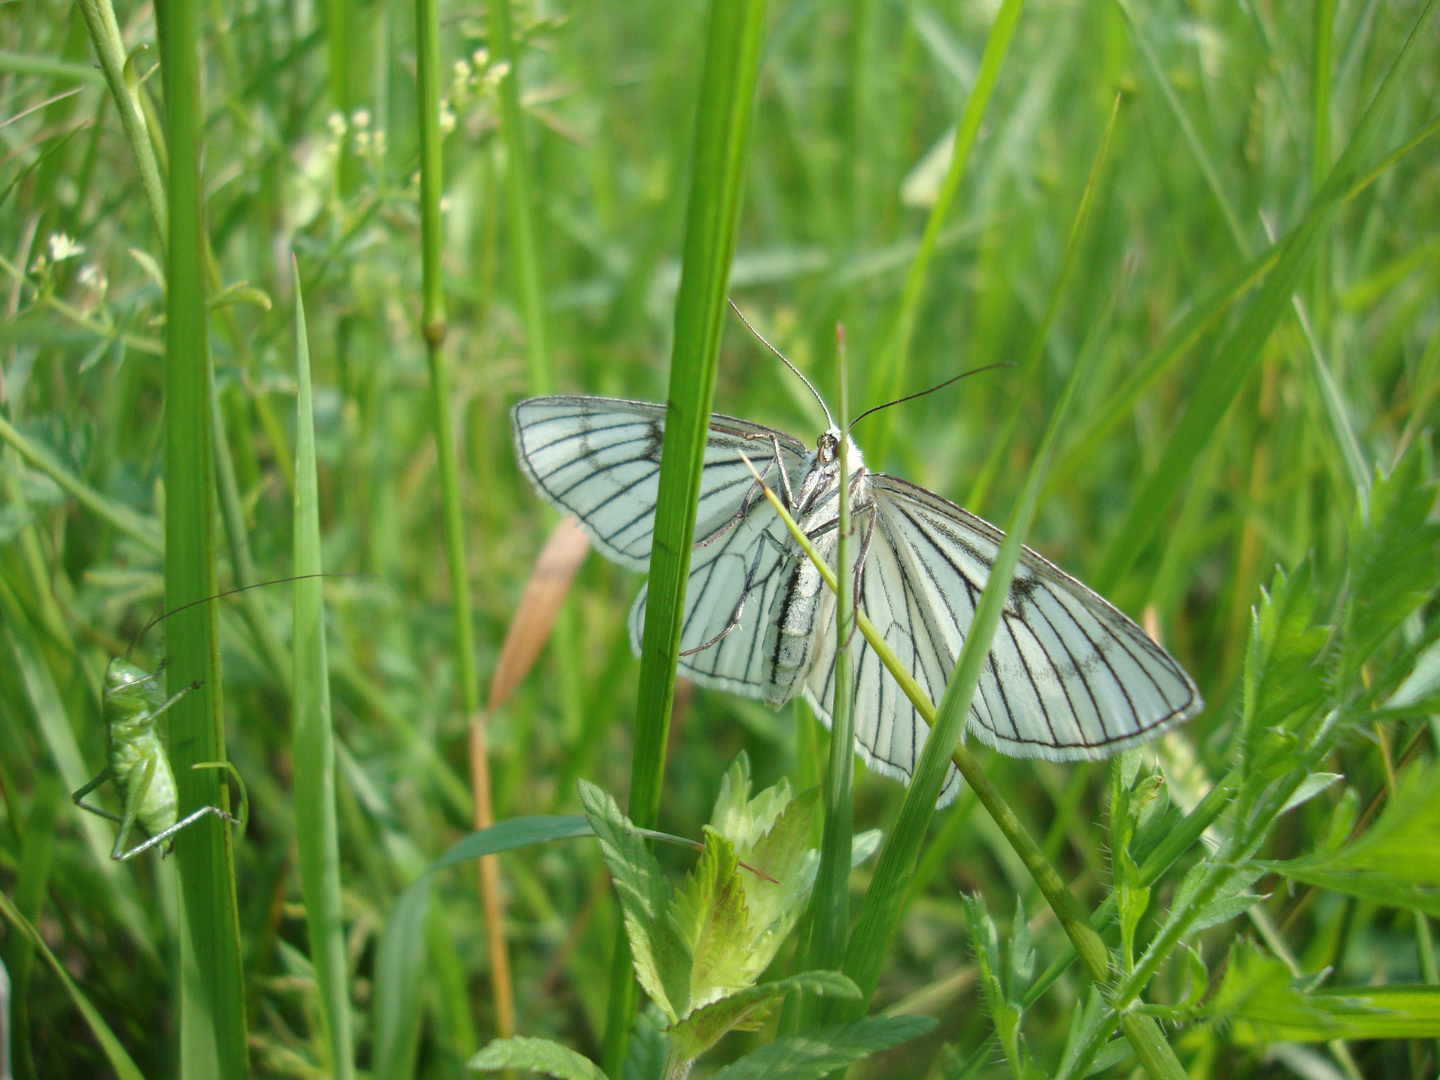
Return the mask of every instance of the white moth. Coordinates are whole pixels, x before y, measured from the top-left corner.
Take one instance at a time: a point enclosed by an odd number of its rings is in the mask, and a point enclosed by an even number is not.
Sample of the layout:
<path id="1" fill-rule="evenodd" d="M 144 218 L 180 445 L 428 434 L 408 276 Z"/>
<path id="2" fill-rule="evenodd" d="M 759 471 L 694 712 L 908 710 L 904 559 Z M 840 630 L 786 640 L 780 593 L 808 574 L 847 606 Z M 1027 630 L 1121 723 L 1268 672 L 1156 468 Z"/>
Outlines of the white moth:
<path id="1" fill-rule="evenodd" d="M 788 434 L 732 417 L 711 415 L 682 627 L 680 669 L 700 685 L 761 699 L 776 709 L 800 693 L 828 726 L 834 687 L 835 599 L 757 485 L 741 454 L 752 459 L 822 555 L 835 559 L 840 447 L 847 447 L 859 605 L 932 701 L 940 701 L 1003 537 L 1002 531 L 944 499 L 899 478 L 867 471 L 857 448 L 832 425 L 812 450 Z M 1200 712 L 1198 688 L 1175 660 L 1105 599 L 1024 547 L 965 730 L 1011 756 L 1069 760 L 1101 758 L 1133 746 Z M 511 412 L 519 466 L 548 504 L 579 519 L 599 550 L 619 565 L 643 573 L 651 554 L 665 411 L 662 405 L 598 397 L 552 396 L 520 401 Z M 929 729 L 861 635 L 852 640 L 856 746 L 870 769 L 909 782 Z M 632 647 L 639 652 L 647 596 L 643 587 L 628 616 Z M 953 800 L 961 779 L 951 765 L 940 802 Z"/>

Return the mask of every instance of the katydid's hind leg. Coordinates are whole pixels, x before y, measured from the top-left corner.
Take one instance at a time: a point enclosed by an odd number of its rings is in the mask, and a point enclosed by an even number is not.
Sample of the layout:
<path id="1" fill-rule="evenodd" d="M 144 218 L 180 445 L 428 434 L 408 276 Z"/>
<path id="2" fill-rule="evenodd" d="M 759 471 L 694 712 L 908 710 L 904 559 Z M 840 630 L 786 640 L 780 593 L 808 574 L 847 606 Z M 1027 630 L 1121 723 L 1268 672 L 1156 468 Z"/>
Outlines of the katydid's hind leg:
<path id="1" fill-rule="evenodd" d="M 249 806 L 248 789 L 241 775 L 232 763 L 228 761 L 192 763 L 192 770 L 207 769 L 224 769 L 233 776 L 240 790 L 241 807 L 239 818 L 235 817 L 217 807 L 205 808 L 214 810 L 233 824 L 237 825 L 243 837 L 248 824 Z"/>
<path id="2" fill-rule="evenodd" d="M 198 809 L 176 823 L 131 849 L 118 856 L 111 856 L 123 860 L 127 860 L 144 851 L 168 841 L 181 831 L 207 815 L 212 814 L 233 823 L 237 820 L 218 807 L 207 805 Z"/>
<path id="3" fill-rule="evenodd" d="M 71 795 L 72 800 L 76 806 L 91 813 L 116 823 L 120 823 L 123 819 L 119 816 L 98 807 L 92 806 L 84 803 L 83 798 L 95 790 L 111 777 L 111 772 L 108 765 L 94 778 Z"/>
<path id="4" fill-rule="evenodd" d="M 156 757 L 152 754 L 147 754 L 144 758 L 139 775 L 134 777 L 125 790 L 124 812 L 120 822 L 120 828 L 110 855 L 113 860 L 122 861 L 131 857 L 143 847 L 126 851 L 125 847 L 130 832 L 138 819 L 139 811 L 148 793 L 157 768 Z"/>

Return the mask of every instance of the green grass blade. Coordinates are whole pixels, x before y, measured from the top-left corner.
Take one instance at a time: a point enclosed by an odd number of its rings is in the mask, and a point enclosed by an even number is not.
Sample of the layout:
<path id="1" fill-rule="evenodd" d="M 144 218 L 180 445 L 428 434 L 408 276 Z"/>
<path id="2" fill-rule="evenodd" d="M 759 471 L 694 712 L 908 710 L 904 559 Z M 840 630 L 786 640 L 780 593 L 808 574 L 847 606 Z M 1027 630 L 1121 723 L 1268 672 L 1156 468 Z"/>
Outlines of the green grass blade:
<path id="1" fill-rule="evenodd" d="M 491 47 L 496 61 L 509 66 L 498 85 L 501 133 L 505 149 L 505 183 L 507 227 L 516 288 L 525 325 L 530 393 L 540 395 L 550 393 L 553 383 L 548 344 L 548 315 L 540 266 L 539 240 L 536 226 L 534 185 L 520 99 L 518 56 L 515 47 L 510 0 L 492 0 L 489 6 Z"/>
<path id="2" fill-rule="evenodd" d="M 1214 161 L 1206 150 L 1197 130 L 1175 91 L 1151 45 L 1139 26 L 1126 0 L 1116 0 L 1148 69 L 1161 91 L 1220 210 L 1229 232 L 1239 251 L 1248 258 L 1250 253 L 1248 242 L 1237 215 L 1222 185 Z"/>
<path id="3" fill-rule="evenodd" d="M 169 610 L 216 594 L 212 387 L 205 286 L 204 196 L 200 166 L 204 110 L 200 76 L 200 17 L 196 0 L 175 0 L 164 7 L 160 33 L 169 173 L 165 382 L 165 598 Z M 181 1076 L 241 1080 L 248 1075 L 244 979 L 242 967 L 230 830 L 216 817 L 208 815 L 176 837 L 175 852 L 182 890 L 181 997 Z M 215 604 L 201 604 L 176 613 L 168 627 L 170 685 L 201 684 L 169 710 L 171 751 L 181 816 L 208 804 L 228 809 L 229 791 L 215 769 L 192 769 L 193 764 L 226 759 Z"/>
<path id="4" fill-rule="evenodd" d="M 440 128 L 440 57 L 438 0 L 416 0 L 418 115 L 421 149 L 422 326 L 430 372 L 433 407 L 433 420 L 440 479 L 445 548 L 449 577 L 456 668 L 459 676 L 461 701 L 466 724 L 483 724 L 475 652 L 466 539 L 453 425 L 450 362 L 445 346 L 447 319 L 442 273 L 443 223 L 440 204 L 443 185 L 442 135 Z M 497 873 L 482 874 L 482 890 L 486 895 L 487 931 L 490 943 L 490 978 L 498 1035 L 509 1036 L 514 1030 L 514 994 L 510 975 L 508 950 L 501 928 Z M 473 784 L 477 800 L 490 790 L 488 778 Z M 493 818 L 492 806 L 476 806 L 477 820 Z M 488 760 L 482 756 L 480 767 L 488 767 Z"/>
<path id="5" fill-rule="evenodd" d="M 311 960 L 315 971 L 320 1021 L 329 1045 L 331 1073 L 340 1080 L 354 1077 L 353 1044 L 341 890 L 333 735 L 325 625 L 318 489 L 308 337 L 298 267 L 294 267 L 297 389 L 295 439 L 294 574 L 311 576 L 294 582 L 293 641 L 294 777 L 297 854 Z"/>
<path id="6" fill-rule="evenodd" d="M 1008 525 L 1006 539 L 991 570 L 960 655 L 941 702 L 895 824 L 888 835 L 851 938 L 843 971 L 854 979 L 868 999 L 873 992 L 907 897 L 909 880 L 952 757 L 1024 861 L 1092 970 L 1104 971 L 1105 949 L 1081 915 L 1076 901 L 959 740 L 1005 603 L 1022 544 L 1034 515 L 1045 470 L 1070 402 L 1100 349 L 1085 351 L 1073 368 L 1027 476 L 1022 494 Z"/>
<path id="7" fill-rule="evenodd" d="M 1299 279 L 1317 242 L 1358 177 L 1396 93 L 1419 49 L 1435 0 L 1431 0 L 1422 11 L 1346 147 L 1303 217 L 1282 242 L 1277 259 L 1258 295 L 1234 330 L 1216 347 L 1214 359 L 1205 368 L 1157 466 L 1137 492 L 1095 578 L 1094 587 L 1101 593 L 1111 592 L 1165 520 L 1170 502 L 1185 486 L 1186 477 L 1255 366 Z"/>
<path id="8" fill-rule="evenodd" d="M 144 1076 L 102 1016 L 70 976 L 64 966 L 55 956 L 37 930 L 15 907 L 5 893 L 0 892 L 0 913 L 31 941 L 45 959 L 81 1013 L 112 1067 L 121 1080 L 144 1080 Z"/>
<path id="9" fill-rule="evenodd" d="M 853 840 L 854 716 L 854 689 L 849 641 L 853 631 L 855 613 L 852 556 L 852 520 L 849 493 L 848 442 L 843 440 L 840 449 L 840 498 L 835 559 L 836 637 L 830 754 L 824 788 L 824 824 L 817 877 L 811 901 L 809 951 L 805 969 L 837 971 L 843 961 L 849 926 L 849 890 Z M 843 331 L 837 329 L 838 393 L 836 424 L 848 441 L 849 400 Z M 830 1000 L 806 993 L 800 1023 L 802 1031 L 825 1017 L 831 1008 Z"/>
<path id="10" fill-rule="evenodd" d="M 885 387 L 882 400 L 892 400 L 904 393 L 911 345 L 926 281 L 943 225 L 957 192 L 1002 66 L 1017 27 L 1024 0 L 1003 0 L 987 38 L 976 81 L 956 129 L 955 142 L 948 171 L 929 215 L 919 248 L 908 270 L 889 347 L 871 385 Z M 874 461 L 885 462 L 891 431 L 892 413 L 882 413 L 874 441 Z"/>
<path id="11" fill-rule="evenodd" d="M 1054 322 L 1078 261 L 1081 240 L 1084 236 L 1108 154 L 1122 98 L 1117 96 L 1070 228 L 1058 275 L 1052 287 L 1045 311 L 1036 328 L 1029 351 L 1013 382 L 1011 407 L 994 438 L 965 503 L 974 513 L 980 513 L 1005 454 L 1027 399 L 1024 392 L 1033 379 L 1047 348 Z"/>
<path id="12" fill-rule="evenodd" d="M 638 826 L 652 829 L 657 822 L 679 647 L 683 603 L 726 305 L 728 276 L 734 249 L 766 12 L 766 0 L 712 0 L 706 30 L 705 57 L 696 122 L 680 284 L 676 300 L 675 328 L 641 660 L 628 817 Z M 635 988 L 622 928 L 617 931 L 603 1060 L 607 1074 L 619 1076 L 634 1010 Z"/>
<path id="13" fill-rule="evenodd" d="M 428 872 L 405 890 L 395 904 L 380 937 L 375 966 L 375 1001 L 373 1010 L 374 1048 L 372 1071 L 375 1080 L 409 1080 L 414 1074 L 414 1063 L 419 1044 L 427 919 L 430 912 L 431 878 Z"/>

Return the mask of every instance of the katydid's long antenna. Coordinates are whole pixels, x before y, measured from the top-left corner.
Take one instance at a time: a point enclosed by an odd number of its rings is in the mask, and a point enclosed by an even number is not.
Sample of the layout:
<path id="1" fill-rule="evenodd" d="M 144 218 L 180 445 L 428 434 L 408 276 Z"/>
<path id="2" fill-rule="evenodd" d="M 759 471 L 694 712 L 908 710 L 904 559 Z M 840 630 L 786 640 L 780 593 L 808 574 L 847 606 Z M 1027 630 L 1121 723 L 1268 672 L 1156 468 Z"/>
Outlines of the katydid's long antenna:
<path id="1" fill-rule="evenodd" d="M 192 607 L 262 586 L 316 578 L 357 578 L 370 576 L 364 574 L 342 573 L 314 573 L 274 579 L 242 586 L 189 602 L 168 612 L 162 612 L 150 619 L 135 638 L 126 652 L 126 657 L 154 626 L 172 616 Z"/>
<path id="2" fill-rule="evenodd" d="M 860 419 L 891 406 L 928 395 L 968 376 L 980 373 L 997 368 L 1014 366 L 1013 362 L 998 362 L 962 373 L 925 390 L 902 397 L 866 410 L 853 419 L 850 424 L 851 430 Z"/>
<path id="3" fill-rule="evenodd" d="M 744 315 L 732 299 L 726 297 L 729 305 L 740 320 L 761 343 L 775 355 L 797 376 L 805 383 L 821 406 L 825 413 L 829 425 L 832 429 L 835 425 L 824 400 L 808 378 L 755 328 Z"/>

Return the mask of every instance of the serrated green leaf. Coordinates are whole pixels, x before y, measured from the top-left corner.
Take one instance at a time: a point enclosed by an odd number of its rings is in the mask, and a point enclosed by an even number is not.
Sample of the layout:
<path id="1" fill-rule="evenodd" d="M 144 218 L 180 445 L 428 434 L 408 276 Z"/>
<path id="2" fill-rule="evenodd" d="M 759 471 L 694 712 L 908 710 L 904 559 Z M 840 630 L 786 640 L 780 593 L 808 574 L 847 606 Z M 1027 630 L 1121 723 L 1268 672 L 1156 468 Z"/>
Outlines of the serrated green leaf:
<path id="1" fill-rule="evenodd" d="M 579 784 L 581 800 L 586 816 L 600 843 L 602 853 L 619 896 L 637 977 L 649 995 L 673 1023 L 686 1011 L 690 996 L 690 955 L 669 918 L 670 889 L 644 839 L 622 813 L 613 798 L 594 785 L 582 780 Z"/>
<path id="2" fill-rule="evenodd" d="M 750 985 L 758 974 L 750 955 L 751 931 L 746 904 L 746 888 L 740 877 L 734 846 L 723 836 L 706 825 L 706 845 L 699 862 L 669 904 L 669 918 L 675 932 L 690 957 L 689 992 L 683 1003 L 672 997 L 681 1017 L 688 1016 L 693 1010 Z"/>
<path id="3" fill-rule="evenodd" d="M 835 1070 L 929 1032 L 934 1026 L 934 1020 L 925 1016 L 906 1015 L 893 1017 L 871 1017 L 832 1027 L 821 1028 L 802 1034 L 787 1036 L 765 1046 L 718 1071 L 711 1080 L 817 1080 Z"/>
<path id="4" fill-rule="evenodd" d="M 652 1003 L 640 1012 L 632 1029 L 623 1071 L 623 1080 L 662 1080 L 670 1044 L 669 1036 L 663 1028 L 664 1017 L 658 1007 Z"/>
<path id="5" fill-rule="evenodd" d="M 766 968 L 804 910 L 813 884 L 814 860 L 808 847 L 814 810 L 819 798 L 819 788 L 811 788 L 790 799 L 765 833 L 737 852 L 740 859 L 774 878 L 773 882 L 745 871 L 743 877 L 752 938 L 749 944 L 755 978 Z"/>
<path id="6" fill-rule="evenodd" d="M 1339 848 L 1289 860 L 1268 862 L 1263 865 L 1294 879 L 1314 885 L 1440 916 L 1440 765 L 1414 766 L 1402 776 L 1396 793 L 1373 826 L 1354 841 Z"/>
<path id="7" fill-rule="evenodd" d="M 723 778 L 710 821 L 711 826 L 732 842 L 743 861 L 750 861 L 746 852 L 767 833 L 792 800 L 792 795 L 788 781 L 783 776 L 777 784 L 760 792 L 753 799 L 749 798 L 751 783 L 748 756 L 742 750 Z"/>
<path id="8" fill-rule="evenodd" d="M 1434 590 L 1440 576 L 1437 552 L 1440 548 L 1440 524 L 1426 520 L 1435 502 L 1435 485 L 1424 475 L 1424 458 L 1418 447 L 1412 447 L 1387 476 L 1378 475 L 1370 496 L 1367 523 L 1363 506 L 1357 508 L 1352 530 L 1349 556 L 1350 584 L 1345 611 L 1340 686 L 1347 687 L 1371 655 Z"/>
<path id="9" fill-rule="evenodd" d="M 521 1069 L 542 1073 L 560 1080 L 607 1080 L 603 1071 L 590 1060 L 560 1044 L 548 1039 L 518 1036 L 493 1041 L 471 1058 L 466 1067 L 471 1069 L 490 1072 L 512 1069 Z"/>
<path id="10" fill-rule="evenodd" d="M 1306 992 L 1281 961 L 1262 953 L 1254 943 L 1241 940 L 1232 948 L 1224 979 L 1202 1013 L 1206 1018 L 1231 1022 L 1230 1038 L 1240 1045 L 1280 1042 L 1328 1041 L 1333 1039 L 1428 1038 L 1440 1035 L 1440 986 L 1348 987 Z"/>
<path id="11" fill-rule="evenodd" d="M 791 993 L 798 992 L 853 1000 L 860 997 L 859 988 L 840 972 L 814 971 L 738 991 L 698 1009 L 669 1030 L 677 1055 L 684 1059 L 696 1058 L 730 1030 L 750 1030 L 762 1024 L 782 998 Z"/>

